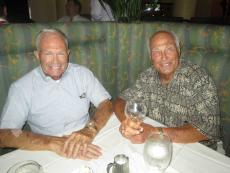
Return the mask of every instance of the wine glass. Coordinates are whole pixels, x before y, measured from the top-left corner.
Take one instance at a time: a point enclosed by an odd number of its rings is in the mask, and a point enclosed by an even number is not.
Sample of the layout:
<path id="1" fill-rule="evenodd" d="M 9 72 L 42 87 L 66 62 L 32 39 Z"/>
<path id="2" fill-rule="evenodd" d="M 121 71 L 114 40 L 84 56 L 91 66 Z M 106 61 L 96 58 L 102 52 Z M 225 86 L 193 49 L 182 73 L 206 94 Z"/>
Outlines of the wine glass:
<path id="1" fill-rule="evenodd" d="M 167 135 L 161 134 L 150 134 L 150 135 L 147 139 L 144 145 L 144 149 L 143 154 L 146 165 L 151 171 L 152 172 L 157 172 L 162 173 L 166 170 L 169 165 L 171 161 L 172 155 L 172 144 L 171 140 Z"/>
<path id="2" fill-rule="evenodd" d="M 44 173 L 44 171 L 41 165 L 35 161 L 31 160 L 27 160 L 25 161 L 19 162 L 12 166 L 12 168 L 11 166 L 7 172 L 8 173 Z"/>
<path id="3" fill-rule="evenodd" d="M 131 118 L 132 120 L 137 121 L 143 121 L 143 120 L 145 117 L 147 113 L 147 108 L 145 104 L 140 102 L 132 101 L 127 101 L 125 107 L 125 112 L 126 116 Z"/>

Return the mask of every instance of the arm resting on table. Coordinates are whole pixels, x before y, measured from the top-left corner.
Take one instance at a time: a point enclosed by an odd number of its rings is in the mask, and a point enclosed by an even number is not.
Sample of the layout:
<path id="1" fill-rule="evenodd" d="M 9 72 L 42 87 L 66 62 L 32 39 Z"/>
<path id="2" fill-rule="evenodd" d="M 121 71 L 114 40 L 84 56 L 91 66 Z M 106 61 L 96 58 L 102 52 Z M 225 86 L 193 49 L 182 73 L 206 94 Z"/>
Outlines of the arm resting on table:
<path id="1" fill-rule="evenodd" d="M 102 128 L 103 128 L 109 119 L 113 112 L 112 105 L 112 103 L 107 99 L 103 101 L 102 101 L 97 108 L 95 113 L 94 115 L 86 125 L 84 128 L 78 131 L 73 132 L 68 138 L 69 138 L 65 145 L 65 148 L 67 148 L 68 144 L 71 139 L 76 139 L 74 140 L 79 141 L 92 142 L 95 137 L 101 129 Z"/>
<path id="2" fill-rule="evenodd" d="M 177 127 L 169 128 L 171 127 L 162 128 L 163 132 L 164 133 L 170 137 L 173 142 L 178 143 L 192 143 L 207 140 L 209 139 L 205 136 L 190 124 L 185 124 L 187 125 Z"/>
<path id="3" fill-rule="evenodd" d="M 164 134 L 168 135 L 171 138 L 173 142 L 180 143 L 191 143 L 205 140 L 209 139 L 191 125 L 189 124 L 185 124 L 187 125 L 176 127 L 168 127 L 162 128 Z M 135 135 L 139 133 L 137 132 L 140 128 L 137 129 L 135 125 L 133 126 L 134 130 L 129 127 L 130 128 L 124 128 L 130 131 L 130 135 L 128 131 L 124 136 L 128 138 L 134 143 L 140 143 L 144 142 L 150 132 L 154 132 L 155 133 L 159 131 L 158 128 L 145 123 L 142 123 L 143 128 L 143 132 L 138 135 Z M 117 98 L 114 102 L 113 107 L 114 107 L 114 111 L 117 117 L 122 124 L 132 124 L 130 123 L 123 123 L 126 118 L 124 112 L 125 105 L 126 101 L 121 98 Z"/>
<path id="4" fill-rule="evenodd" d="M 77 146 L 81 143 L 84 147 L 83 146 L 82 152 L 80 152 L 81 159 L 88 160 L 92 159 L 97 158 L 102 154 L 101 151 L 100 147 L 96 146 L 91 143 L 97 134 L 100 130 L 106 123 L 112 114 L 113 112 L 112 107 L 112 103 L 107 99 L 100 103 L 95 113 L 95 114 L 88 124 L 82 129 L 78 131 L 73 132 L 69 135 L 68 135 L 63 148 L 64 153 L 67 153 L 67 157 L 75 158 L 78 157 L 78 150 L 82 150 L 75 146 Z M 74 148 L 77 148 L 76 153 Z"/>
<path id="5" fill-rule="evenodd" d="M 31 150 L 47 150 L 55 152 L 61 155 L 65 154 L 63 153 L 62 153 L 61 149 L 62 149 L 64 142 L 65 139 L 64 138 L 48 136 L 36 134 L 27 131 L 23 131 L 19 129 L 0 129 L 0 147 L 6 147 L 22 149 Z"/>
<path id="6" fill-rule="evenodd" d="M 96 111 L 92 119 L 93 120 L 95 124 L 94 124 L 96 132 L 94 136 L 95 137 L 98 132 L 103 128 L 111 116 L 113 112 L 113 109 L 111 101 L 107 100 L 106 100 L 102 102 L 101 102 L 96 110 Z"/>

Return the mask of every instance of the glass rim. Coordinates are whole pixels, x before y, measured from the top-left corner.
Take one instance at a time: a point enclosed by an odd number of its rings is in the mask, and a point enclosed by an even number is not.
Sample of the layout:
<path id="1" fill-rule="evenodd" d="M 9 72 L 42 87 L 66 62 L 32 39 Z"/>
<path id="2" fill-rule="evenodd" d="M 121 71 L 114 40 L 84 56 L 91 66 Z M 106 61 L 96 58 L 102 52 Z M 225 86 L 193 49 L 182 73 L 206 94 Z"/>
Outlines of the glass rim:
<path id="1" fill-rule="evenodd" d="M 12 165 L 7 171 L 7 173 L 14 173 L 19 170 L 19 169 L 28 165 L 32 165 L 36 167 L 38 169 L 39 173 L 43 173 L 40 171 L 43 170 L 41 165 L 37 162 L 33 160 L 23 160 L 25 161 L 18 162 Z"/>
<path id="2" fill-rule="evenodd" d="M 172 140 L 169 135 L 165 134 L 166 133 L 156 132 L 150 132 L 147 136 L 146 141 L 152 136 L 161 136 L 168 139 L 169 142 L 172 143 Z"/>

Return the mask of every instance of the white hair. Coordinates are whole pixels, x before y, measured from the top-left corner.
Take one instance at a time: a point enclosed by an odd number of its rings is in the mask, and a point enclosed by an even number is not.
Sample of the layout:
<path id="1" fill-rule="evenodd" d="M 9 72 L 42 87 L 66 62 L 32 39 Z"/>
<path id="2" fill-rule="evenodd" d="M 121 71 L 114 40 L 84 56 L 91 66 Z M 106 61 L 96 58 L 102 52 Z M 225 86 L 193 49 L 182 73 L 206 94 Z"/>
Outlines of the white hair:
<path id="1" fill-rule="evenodd" d="M 64 40 L 67 48 L 68 48 L 68 40 L 65 34 L 61 31 L 55 28 L 45 28 L 41 30 L 36 37 L 36 47 L 38 51 L 40 49 L 39 45 L 40 47 L 40 42 L 43 34 L 48 33 L 56 33 L 60 35 L 62 37 L 63 37 Z"/>
<path id="2" fill-rule="evenodd" d="M 180 55 L 181 49 L 180 45 L 180 41 L 177 35 L 173 32 L 169 32 L 172 36 L 175 42 L 179 55 Z"/>

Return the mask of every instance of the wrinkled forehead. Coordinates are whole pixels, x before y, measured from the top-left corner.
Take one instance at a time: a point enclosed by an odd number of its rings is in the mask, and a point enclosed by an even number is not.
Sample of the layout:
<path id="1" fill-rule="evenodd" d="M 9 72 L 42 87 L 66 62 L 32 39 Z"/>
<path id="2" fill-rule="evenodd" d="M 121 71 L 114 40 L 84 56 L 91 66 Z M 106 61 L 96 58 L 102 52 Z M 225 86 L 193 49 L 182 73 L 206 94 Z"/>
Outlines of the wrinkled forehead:
<path id="1" fill-rule="evenodd" d="M 65 38 L 60 34 L 57 32 L 46 32 L 42 33 L 40 37 L 41 41 L 52 40 L 59 40 L 65 42 Z"/>
<path id="2" fill-rule="evenodd" d="M 174 37 L 172 36 L 173 35 L 167 32 L 160 32 L 154 35 L 150 38 L 150 46 L 151 48 L 156 47 L 170 45 L 175 45 L 176 47 L 176 43 Z"/>
<path id="3" fill-rule="evenodd" d="M 48 45 L 64 45 L 62 46 L 67 48 L 66 41 L 65 43 L 65 38 L 60 34 L 56 32 L 45 32 L 41 34 L 40 39 L 39 45 L 38 45 L 40 48 Z"/>

